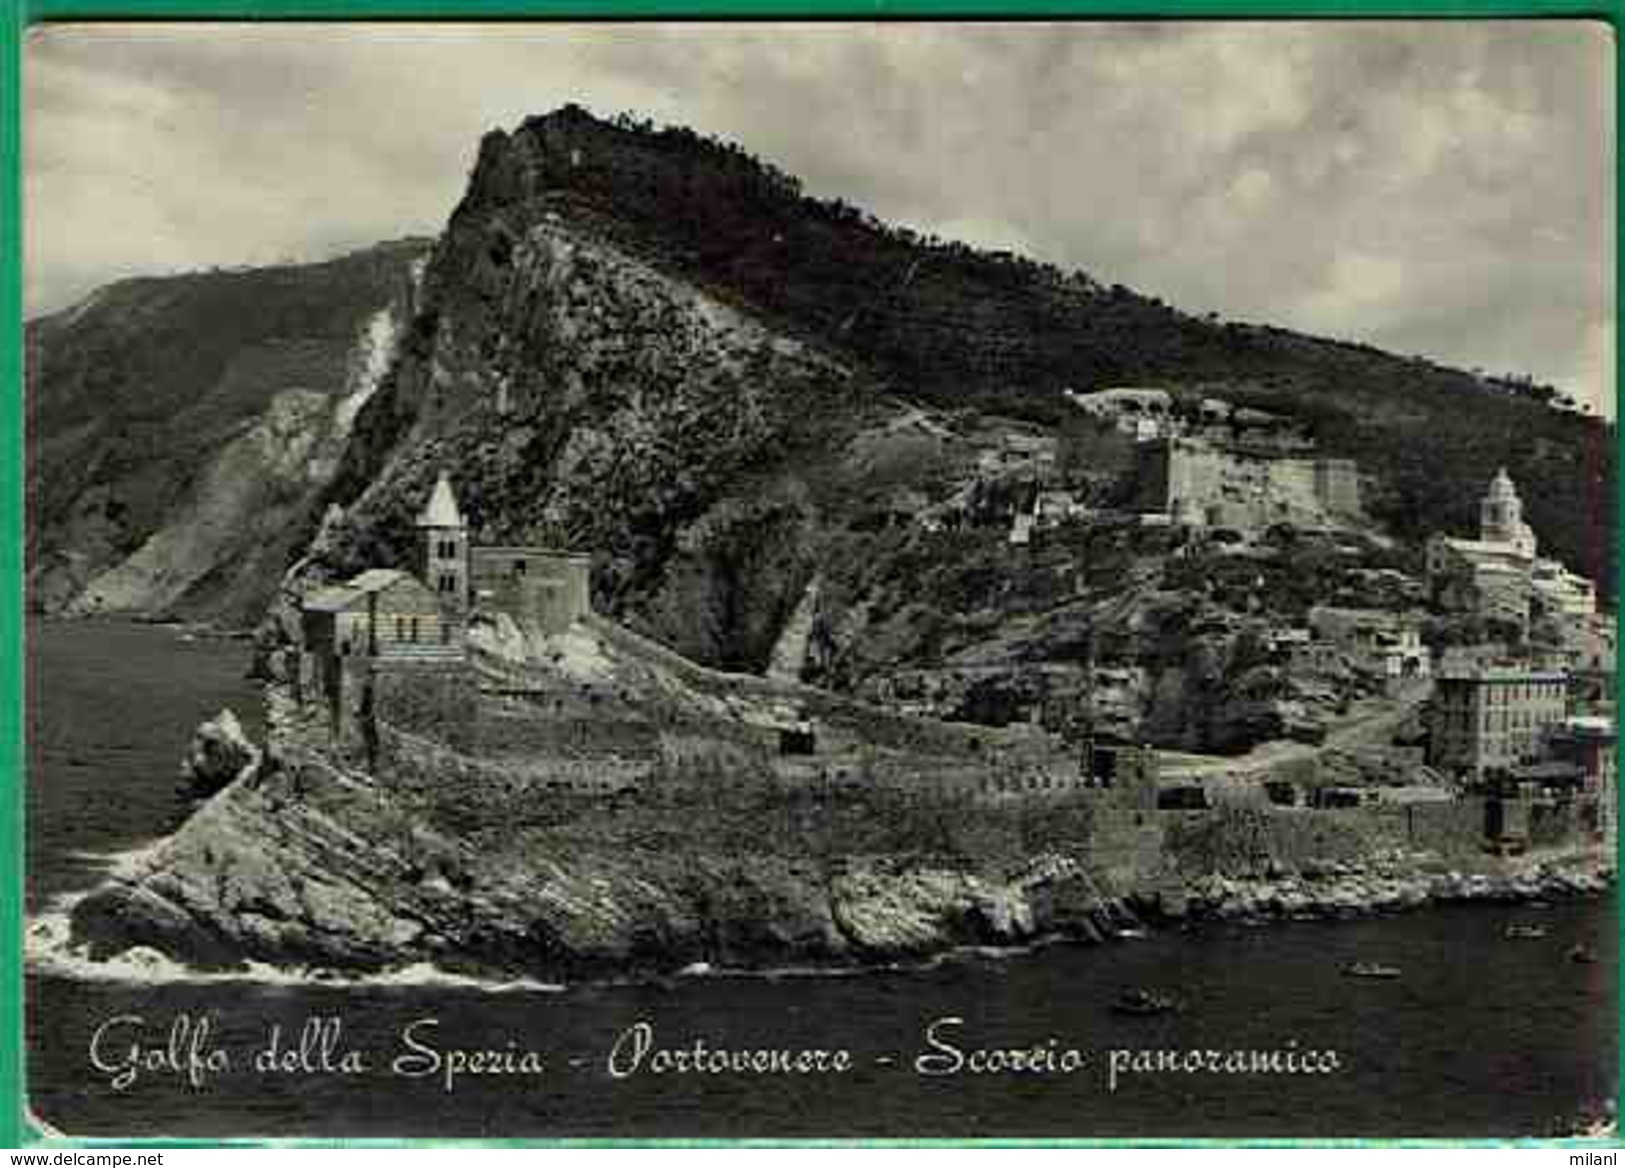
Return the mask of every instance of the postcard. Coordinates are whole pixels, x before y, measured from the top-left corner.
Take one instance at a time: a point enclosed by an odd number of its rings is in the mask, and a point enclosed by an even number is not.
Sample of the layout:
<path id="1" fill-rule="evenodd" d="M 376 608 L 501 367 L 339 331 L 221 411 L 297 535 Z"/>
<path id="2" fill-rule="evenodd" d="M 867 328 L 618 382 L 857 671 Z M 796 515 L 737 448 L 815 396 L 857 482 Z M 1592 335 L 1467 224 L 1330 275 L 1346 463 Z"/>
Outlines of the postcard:
<path id="1" fill-rule="evenodd" d="M 1618 1075 L 1614 41 L 1594 21 L 888 22 L 70 23 L 35 25 L 24 44 L 27 577 L 26 1108 L 45 1136 L 94 1138 L 1451 1139 L 1612 1136 Z"/>

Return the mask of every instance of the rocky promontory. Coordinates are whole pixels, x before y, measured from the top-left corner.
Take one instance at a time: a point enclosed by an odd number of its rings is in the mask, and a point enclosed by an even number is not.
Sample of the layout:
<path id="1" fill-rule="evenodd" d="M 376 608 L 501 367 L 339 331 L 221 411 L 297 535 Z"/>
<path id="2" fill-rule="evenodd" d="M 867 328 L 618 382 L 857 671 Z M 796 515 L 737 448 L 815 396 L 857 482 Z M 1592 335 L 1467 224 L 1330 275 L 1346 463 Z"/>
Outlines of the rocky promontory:
<path id="1" fill-rule="evenodd" d="M 1177 853 L 1160 876 L 1137 887 L 1107 888 L 1086 845 L 984 854 L 905 847 L 861 853 L 821 848 L 814 832 L 795 845 L 789 810 L 719 803 L 703 808 L 575 808 L 556 822 L 515 825 L 510 803 L 469 796 L 429 820 L 406 792 L 317 754 L 272 751 L 205 802 L 179 831 L 75 906 L 72 942 L 98 961 L 142 945 L 199 968 L 234 968 L 251 961 L 318 970 L 380 970 L 428 961 L 447 970 L 563 981 L 609 976 L 669 974 L 694 963 L 745 969 L 792 965 L 852 966 L 919 958 L 960 946 L 1010 946 L 1057 938 L 1096 943 L 1144 923 L 1177 928 L 1217 922 L 1349 918 L 1448 903 L 1501 903 L 1599 894 L 1613 882 L 1613 860 L 1596 848 L 1455 866 L 1434 853 L 1387 850 L 1331 861 L 1275 863 L 1244 874 L 1180 869 Z"/>
<path id="2" fill-rule="evenodd" d="M 730 813 L 583 811 L 566 826 L 505 829 L 500 807 L 464 809 L 464 823 L 425 824 L 419 808 L 372 777 L 309 753 L 247 768 L 138 864 L 77 903 L 72 938 L 97 960 L 143 945 L 195 966 L 219 969 L 254 962 L 364 971 L 431 961 L 447 969 L 561 979 L 629 973 L 668 973 L 695 962 L 746 968 L 787 963 L 855 964 L 918 956 L 965 944 L 1010 945 L 1055 933 L 1096 940 L 1136 922 L 1120 900 L 1102 894 L 1075 859 L 1047 852 L 1002 869 L 903 855 L 836 856 L 747 846 L 748 827 Z"/>

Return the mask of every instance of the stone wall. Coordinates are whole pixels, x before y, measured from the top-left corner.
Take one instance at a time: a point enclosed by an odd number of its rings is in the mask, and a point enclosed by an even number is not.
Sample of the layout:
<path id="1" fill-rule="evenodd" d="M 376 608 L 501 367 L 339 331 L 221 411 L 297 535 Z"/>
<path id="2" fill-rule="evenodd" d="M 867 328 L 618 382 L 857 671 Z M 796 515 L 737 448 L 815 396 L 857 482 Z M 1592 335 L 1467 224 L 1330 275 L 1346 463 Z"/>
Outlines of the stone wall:
<path id="1" fill-rule="evenodd" d="M 1318 459 L 1315 464 L 1316 483 L 1315 488 L 1316 497 L 1322 508 L 1334 514 L 1353 516 L 1361 515 L 1363 508 L 1360 491 L 1358 465 L 1350 459 Z"/>
<path id="2" fill-rule="evenodd" d="M 1234 876 L 1263 876 L 1274 870 L 1294 871 L 1330 863 L 1358 864 L 1395 853 L 1430 853 L 1442 863 L 1467 870 L 1486 860 L 1486 829 L 1494 823 L 1491 798 L 1471 796 L 1445 803 L 1379 804 L 1336 809 L 1229 807 L 1211 811 L 1163 811 L 1156 817 L 1167 829 L 1170 861 L 1184 871 L 1209 871 Z M 1584 801 L 1561 801 L 1550 804 L 1513 804 L 1527 810 L 1515 817 L 1521 831 L 1526 822 L 1531 847 L 1558 848 L 1590 841 L 1596 818 Z"/>
<path id="3" fill-rule="evenodd" d="M 1317 461 L 1312 459 L 1291 458 L 1274 460 L 1267 463 L 1267 475 L 1264 494 L 1260 501 L 1260 517 L 1265 523 L 1310 518 L 1318 515 L 1321 510 L 1317 489 Z"/>
<path id="4" fill-rule="evenodd" d="M 465 661 L 397 661 L 378 659 L 369 669 L 372 687 L 371 716 L 395 728 L 443 743 L 459 751 L 475 748 L 479 703 L 478 676 Z"/>
<path id="5" fill-rule="evenodd" d="M 1122 895 L 1133 889 L 1153 886 L 1164 869 L 1165 821 L 1158 813 L 1151 812 L 1104 797 L 1096 807 L 1093 833 L 1088 860 L 1091 871 L 1105 883 L 1108 894 Z"/>
<path id="6" fill-rule="evenodd" d="M 1198 441 L 1172 439 L 1140 443 L 1136 451 L 1136 508 L 1143 513 L 1166 513 L 1176 522 L 1255 529 L 1275 523 L 1316 523 L 1330 517 L 1354 517 L 1360 514 L 1358 475 L 1356 464 L 1342 459 L 1268 458 L 1239 454 Z"/>
<path id="7" fill-rule="evenodd" d="M 521 547 L 473 547 L 470 553 L 471 588 L 478 603 L 508 613 L 523 627 L 555 636 L 590 611 L 590 558 L 582 554 Z"/>
<path id="8" fill-rule="evenodd" d="M 1129 480 L 1135 471 L 1138 444 L 1134 435 L 1119 428 L 1111 420 L 1086 416 L 1077 418 L 1069 417 L 1063 425 L 1058 444 L 1057 462 L 1063 476 L 1071 481 L 1084 476 L 1099 476 Z"/>
<path id="9" fill-rule="evenodd" d="M 625 709 L 593 712 L 578 710 L 556 713 L 527 702 L 495 703 L 488 698 L 482 702 L 474 737 L 479 753 L 504 756 L 559 755 L 574 757 L 626 755 L 651 758 L 659 754 L 660 730 L 654 723 Z"/>

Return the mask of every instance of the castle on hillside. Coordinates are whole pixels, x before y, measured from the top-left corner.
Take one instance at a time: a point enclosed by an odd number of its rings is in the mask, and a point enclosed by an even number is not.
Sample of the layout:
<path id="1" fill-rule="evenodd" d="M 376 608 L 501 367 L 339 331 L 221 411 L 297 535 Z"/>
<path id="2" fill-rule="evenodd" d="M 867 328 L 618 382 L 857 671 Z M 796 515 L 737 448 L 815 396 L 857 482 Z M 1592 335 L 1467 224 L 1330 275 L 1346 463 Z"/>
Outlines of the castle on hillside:
<path id="1" fill-rule="evenodd" d="M 1278 523 L 1306 526 L 1358 522 L 1362 514 L 1357 464 L 1347 459 L 1260 456 L 1197 439 L 1158 437 L 1138 442 L 1136 449 L 1137 510 L 1146 515 L 1165 515 L 1172 523 L 1257 530 Z"/>
<path id="2" fill-rule="evenodd" d="M 1427 544 L 1427 571 L 1433 599 L 1446 610 L 1469 612 L 1525 626 L 1534 605 L 1559 620 L 1587 621 L 1597 612 L 1593 582 L 1566 569 L 1557 561 L 1539 557 L 1536 536 L 1524 518 L 1518 490 L 1503 467 L 1495 475 L 1480 502 L 1479 539 L 1473 540 L 1437 535 Z"/>
<path id="3" fill-rule="evenodd" d="M 1088 422 L 1069 436 L 1068 462 L 1084 461 L 1092 467 L 1113 467 L 1133 481 L 1133 507 L 1146 522 L 1256 530 L 1276 524 L 1311 527 L 1356 525 L 1362 522 L 1360 470 L 1352 460 L 1319 456 L 1310 428 L 1301 420 L 1212 398 L 1181 399 L 1164 389 L 1115 387 L 1082 395 L 1066 389 L 1064 396 Z"/>

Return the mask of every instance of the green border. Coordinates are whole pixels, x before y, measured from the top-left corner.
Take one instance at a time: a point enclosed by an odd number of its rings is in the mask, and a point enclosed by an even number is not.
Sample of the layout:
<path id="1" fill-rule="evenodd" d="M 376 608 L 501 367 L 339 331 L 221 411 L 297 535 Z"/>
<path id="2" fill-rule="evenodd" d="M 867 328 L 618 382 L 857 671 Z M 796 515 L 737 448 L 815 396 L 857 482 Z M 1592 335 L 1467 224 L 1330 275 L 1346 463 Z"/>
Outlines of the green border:
<path id="1" fill-rule="evenodd" d="M 1619 31 L 1625 0 L 1005 0 L 612 0 L 231 0 L 0 0 L 0 356 L 0 781 L 8 797 L 0 805 L 0 1107 L 0 1148 L 395 1147 L 405 1145 L 444 1147 L 977 1147 L 986 1148 L 1419 1147 L 1597 1149 L 1625 1147 L 1621 1140 L 1271 1139 L 800 1139 L 659 1139 L 297 1140 L 53 1139 L 42 1134 L 26 1116 L 22 990 L 24 799 L 23 488 L 21 51 L 26 28 L 35 23 L 66 20 L 429 20 L 804 18 L 808 19 L 1179 18 L 1591 18 L 1607 23 L 1614 33 L 1616 92 L 1624 58 Z M 1622 217 L 1616 177 L 1616 315 Z M 1625 341 L 1616 328 L 1616 401 Z M 1621 1043 L 1622 1085 L 1625 1089 L 1625 1044 Z M 1621 176 L 1616 130 L 1615 175 Z M 1625 479 L 1615 484 L 1625 504 Z"/>

